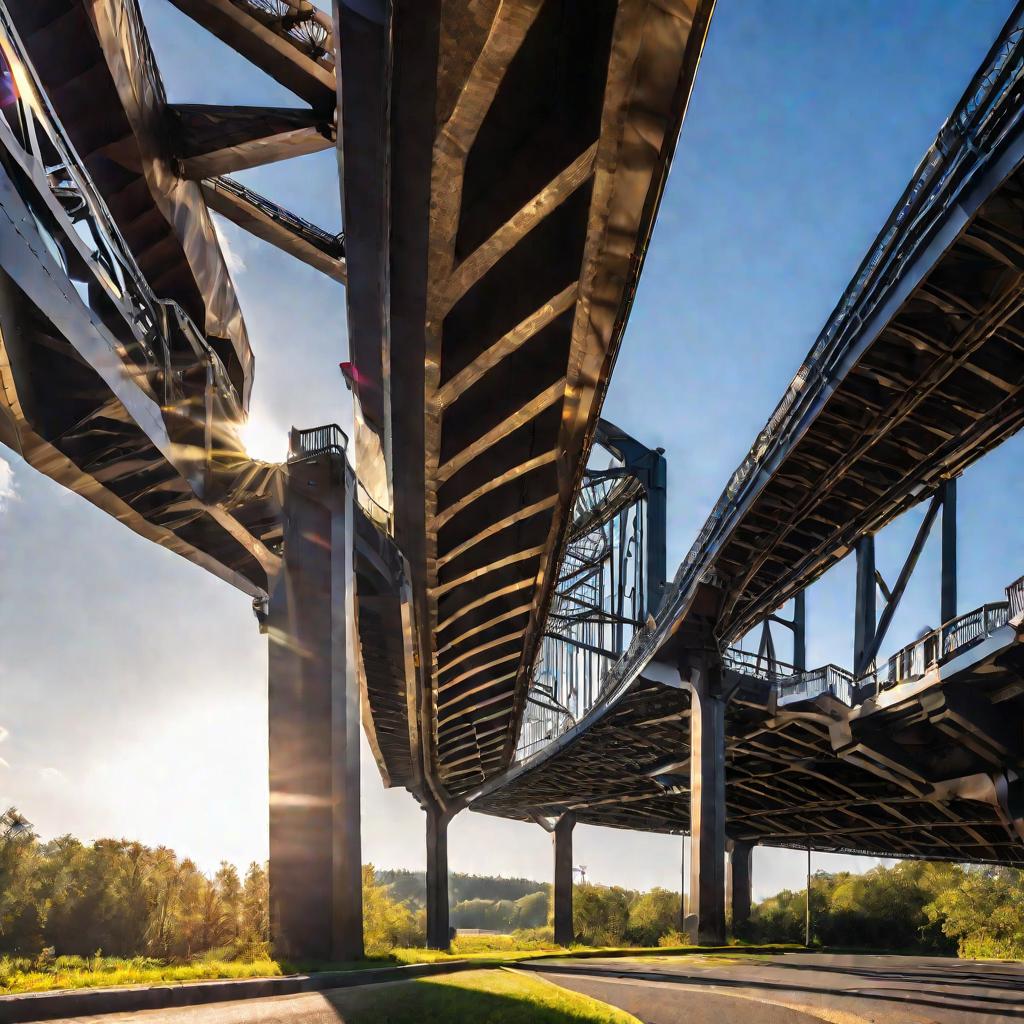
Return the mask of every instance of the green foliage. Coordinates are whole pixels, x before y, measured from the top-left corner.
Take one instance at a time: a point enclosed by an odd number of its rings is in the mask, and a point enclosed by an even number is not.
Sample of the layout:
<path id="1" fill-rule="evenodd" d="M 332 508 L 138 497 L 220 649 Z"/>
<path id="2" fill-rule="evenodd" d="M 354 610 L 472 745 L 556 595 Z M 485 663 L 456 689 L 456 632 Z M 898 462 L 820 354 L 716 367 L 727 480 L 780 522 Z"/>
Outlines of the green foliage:
<path id="1" fill-rule="evenodd" d="M 629 942 L 641 946 L 657 946 L 661 938 L 676 929 L 680 920 L 680 894 L 660 888 L 655 888 L 637 896 L 633 899 L 629 908 L 627 932 L 626 936 Z"/>
<path id="2" fill-rule="evenodd" d="M 415 913 L 404 903 L 397 902 L 390 896 L 390 886 L 379 884 L 376 880 L 373 864 L 363 866 L 363 882 L 362 886 L 364 945 L 368 956 L 379 956 L 387 953 L 397 947 L 407 947 L 421 945 L 425 942 L 425 922 L 422 912 Z"/>
<path id="3" fill-rule="evenodd" d="M 616 946 L 623 943 L 629 922 L 631 897 L 636 895 L 622 888 L 583 883 L 574 887 L 573 912 L 574 933 L 578 942 L 594 946 Z"/>
<path id="4" fill-rule="evenodd" d="M 954 869 L 959 875 L 958 885 L 941 890 L 924 909 L 929 921 L 940 926 L 944 936 L 957 940 L 959 956 L 973 958 L 1024 959 L 1024 872 L 1018 869 L 985 867 L 981 868 Z"/>
<path id="5" fill-rule="evenodd" d="M 89 845 L 67 835 L 43 844 L 33 838 L 5 843 L 0 850 L 0 953 L 38 959 L 47 948 L 86 958 L 101 950 L 113 957 L 132 958 L 143 955 L 180 963 L 213 948 L 244 946 L 268 941 L 266 870 L 258 864 L 251 865 L 243 884 L 233 866 L 224 862 L 211 880 L 189 859 L 180 859 L 172 850 L 124 840 L 101 839 Z"/>
<path id="6" fill-rule="evenodd" d="M 514 902 L 539 891 L 549 894 L 551 885 L 524 878 L 506 878 L 493 876 L 452 873 L 449 879 L 450 898 L 454 905 L 474 900 L 498 901 L 505 900 Z M 392 898 L 415 907 L 425 907 L 426 880 L 425 871 L 397 870 L 377 870 L 377 882 L 389 886 Z M 469 925 L 463 927 L 479 927 Z"/>
<path id="7" fill-rule="evenodd" d="M 204 959 L 190 964 L 169 964 L 161 960 L 142 956 L 122 958 L 95 955 L 88 957 L 73 956 L 47 957 L 41 955 L 34 958 L 0 957 L 0 994 L 71 988 L 108 987 L 119 985 L 191 981 L 218 978 L 236 978 L 276 976 L 282 973 L 280 965 L 269 959 L 230 962 Z"/>
<path id="8" fill-rule="evenodd" d="M 452 914 L 452 924 L 457 928 L 481 929 L 508 932 L 521 928 L 541 927 L 545 924 L 548 914 L 548 894 L 542 890 L 525 895 L 514 901 L 502 899 L 486 899 L 478 898 L 455 903 Z"/>

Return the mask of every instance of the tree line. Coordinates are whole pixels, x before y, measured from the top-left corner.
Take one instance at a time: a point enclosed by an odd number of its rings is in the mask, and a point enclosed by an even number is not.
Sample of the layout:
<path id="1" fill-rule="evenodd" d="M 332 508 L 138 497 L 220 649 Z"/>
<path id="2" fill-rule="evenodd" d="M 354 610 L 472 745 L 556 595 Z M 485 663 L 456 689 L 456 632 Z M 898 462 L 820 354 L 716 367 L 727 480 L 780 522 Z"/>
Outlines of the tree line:
<path id="1" fill-rule="evenodd" d="M 113 956 L 147 955 L 172 960 L 186 960 L 196 954 L 221 947 L 265 943 L 269 938 L 267 871 L 263 865 L 253 862 L 242 878 L 235 867 L 225 861 L 210 879 L 189 858 L 181 858 L 169 847 L 149 847 L 135 841 L 103 839 L 87 844 L 67 835 L 43 843 L 29 835 L 0 842 L 0 954 L 36 955 L 48 947 L 62 954 L 89 956 L 100 950 Z"/>
<path id="2" fill-rule="evenodd" d="M 107 838 L 86 844 L 68 835 L 43 843 L 29 833 L 0 840 L 0 955 L 34 957 L 49 949 L 63 955 L 150 956 L 180 962 L 216 950 L 222 957 L 269 954 L 268 878 L 265 865 L 252 863 L 243 876 L 225 861 L 211 877 L 169 848 Z M 817 872 L 811 883 L 812 939 L 822 946 L 1024 959 L 1024 872 L 1016 868 L 967 866 L 905 861 L 859 874 Z M 688 937 L 680 931 L 680 894 L 659 888 L 641 892 L 615 886 L 580 884 L 574 888 L 574 928 L 579 944 L 598 946 L 669 946 L 686 944 Z M 550 885 L 532 880 L 452 874 L 452 922 L 456 928 L 514 932 L 531 941 L 551 941 Z M 425 942 L 424 873 L 376 870 L 367 864 L 363 872 L 364 928 L 367 954 L 379 955 L 397 947 L 421 946 Z M 785 890 L 757 904 L 739 937 L 756 943 L 803 942 L 806 892 Z"/>

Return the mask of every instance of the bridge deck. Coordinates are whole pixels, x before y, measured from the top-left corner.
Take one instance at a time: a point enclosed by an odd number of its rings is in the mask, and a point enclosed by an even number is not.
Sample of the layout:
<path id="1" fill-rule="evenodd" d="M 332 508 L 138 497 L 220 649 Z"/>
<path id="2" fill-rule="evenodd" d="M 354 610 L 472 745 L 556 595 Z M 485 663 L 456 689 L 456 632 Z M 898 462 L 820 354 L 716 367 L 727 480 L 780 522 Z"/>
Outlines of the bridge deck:
<path id="1" fill-rule="evenodd" d="M 1022 605 L 1010 621 L 968 648 L 928 668 L 922 677 L 901 683 L 851 707 L 829 693 L 803 699 L 770 681 L 733 670 L 726 671 L 726 691 L 736 689 L 726 711 L 726 782 L 728 837 L 770 846 L 811 847 L 818 851 L 1024 865 L 1024 847 L 992 777 L 1001 778 L 1020 755 L 1019 737 L 1024 729 L 1024 609 Z M 658 679 L 642 677 L 613 704 L 510 772 L 504 783 L 473 801 L 474 810 L 525 820 L 572 811 L 584 823 L 642 830 L 681 833 L 690 831 L 690 695 L 688 689 L 665 684 L 667 666 L 659 666 Z"/>

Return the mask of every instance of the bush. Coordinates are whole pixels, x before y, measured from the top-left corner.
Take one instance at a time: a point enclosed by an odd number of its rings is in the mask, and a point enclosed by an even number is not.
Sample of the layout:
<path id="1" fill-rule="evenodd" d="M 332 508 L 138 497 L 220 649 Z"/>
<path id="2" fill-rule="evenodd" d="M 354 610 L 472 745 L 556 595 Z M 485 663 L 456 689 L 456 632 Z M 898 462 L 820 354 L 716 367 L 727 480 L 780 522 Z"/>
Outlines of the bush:
<path id="1" fill-rule="evenodd" d="M 680 895 L 661 888 L 656 888 L 640 895 L 630 905 L 626 936 L 629 942 L 642 946 L 655 946 L 665 934 L 671 932 L 677 927 L 680 917 Z"/>
<path id="2" fill-rule="evenodd" d="M 576 940 L 581 943 L 594 946 L 617 946 L 623 943 L 629 922 L 630 894 L 622 888 L 602 886 L 586 883 L 575 886 L 574 892 L 573 921 Z"/>

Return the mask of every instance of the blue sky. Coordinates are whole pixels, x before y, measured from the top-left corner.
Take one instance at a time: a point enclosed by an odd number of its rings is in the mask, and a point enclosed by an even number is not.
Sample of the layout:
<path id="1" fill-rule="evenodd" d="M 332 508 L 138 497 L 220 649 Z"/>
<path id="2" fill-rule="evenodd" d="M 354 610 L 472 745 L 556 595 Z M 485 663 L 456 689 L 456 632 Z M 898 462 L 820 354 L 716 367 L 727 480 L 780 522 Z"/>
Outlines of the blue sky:
<path id="1" fill-rule="evenodd" d="M 669 463 L 669 562 L 673 567 L 684 554 L 731 472 L 774 407 L 870 242 L 1012 7 L 1008 1 L 719 0 L 641 286 L 604 413 L 644 442 L 665 447 Z M 266 855 L 266 649 L 244 597 L 183 560 L 139 538 L 2 451 L 0 479 L 0 804 L 17 803 L 45 837 L 70 831 L 82 836 L 124 835 L 170 845 L 211 869 L 223 857 L 241 864 Z M 252 434 L 265 451 L 282 455 L 288 426 L 352 420 L 337 364 L 346 357 L 344 289 L 227 225 L 222 230 L 257 357 Z M 1023 505 L 1022 439 L 1018 437 L 969 472 L 961 483 L 961 611 L 1000 597 L 1002 587 L 1024 571 L 1024 528 L 1005 511 Z M 172 101 L 294 104 L 294 99 L 161 0 L 142 0 Z M 551 845 L 541 828 L 463 813 L 450 828 L 451 869 L 549 877 Z M 593 880 L 642 887 L 678 884 L 679 839 L 579 827 L 575 854 Z M 364 858 L 384 867 L 423 867 L 422 813 L 404 792 L 383 791 L 372 760 L 364 756 Z M 247 183 L 334 231 L 340 223 L 334 156 L 328 153 L 240 175 Z M 810 590 L 809 661 L 850 664 L 853 567 L 843 563 Z M 938 618 L 935 543 L 931 543 L 893 625 L 885 654 Z M 803 855 L 762 849 L 755 856 L 755 896 L 802 884 Z M 893 578 L 922 513 L 912 512 L 878 537 L 879 567 Z M 820 867 L 867 865 L 852 858 L 819 857 Z"/>

